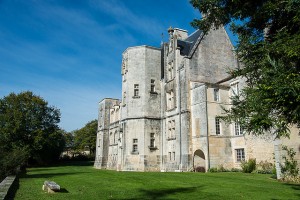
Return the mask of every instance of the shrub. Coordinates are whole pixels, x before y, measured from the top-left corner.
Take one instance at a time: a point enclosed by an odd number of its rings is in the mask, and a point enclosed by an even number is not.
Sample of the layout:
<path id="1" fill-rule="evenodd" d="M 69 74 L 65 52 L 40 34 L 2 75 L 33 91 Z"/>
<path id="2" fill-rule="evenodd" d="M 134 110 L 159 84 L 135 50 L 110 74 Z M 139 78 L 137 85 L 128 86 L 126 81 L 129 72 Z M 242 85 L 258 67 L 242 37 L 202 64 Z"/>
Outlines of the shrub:
<path id="1" fill-rule="evenodd" d="M 296 153 L 293 149 L 294 148 L 288 148 L 287 146 L 283 146 L 282 149 L 286 151 L 287 155 L 285 156 L 283 156 L 284 162 L 283 166 L 282 164 L 281 166 L 281 170 L 283 174 L 287 176 L 291 176 L 295 177 L 298 176 L 299 172 L 299 168 L 297 166 L 297 162 L 298 161 L 294 160 L 294 155 L 295 157 Z"/>
<path id="2" fill-rule="evenodd" d="M 231 170 L 229 171 L 234 172 L 241 172 L 243 170 L 236 168 L 231 168 Z"/>
<path id="3" fill-rule="evenodd" d="M 246 173 L 250 173 L 254 171 L 256 168 L 256 159 L 250 159 L 247 161 L 242 161 L 241 165 L 242 169 L 242 172 Z"/>
<path id="4" fill-rule="evenodd" d="M 195 169 L 195 172 L 204 172 L 202 173 L 206 172 L 205 167 L 201 166 L 197 166 Z"/>
<path id="5" fill-rule="evenodd" d="M 223 165 L 221 165 L 217 168 L 218 170 L 218 172 L 227 172 L 230 171 L 226 169 L 226 167 L 225 169 Z"/>
<path id="6" fill-rule="evenodd" d="M 261 161 L 258 165 L 257 163 L 257 168 L 256 172 L 258 173 L 265 174 L 273 174 L 275 168 L 274 164 L 267 161 Z"/>
<path id="7" fill-rule="evenodd" d="M 1 179 L 9 175 L 17 173 L 19 168 L 23 167 L 24 166 L 29 154 L 27 149 L 26 148 L 20 149 L 15 148 L 14 150 L 13 147 L 10 151 L 4 152 L 1 148 L 0 151 L 0 177 Z"/>
<path id="8" fill-rule="evenodd" d="M 73 157 L 67 156 L 69 155 L 64 155 L 60 157 L 60 161 L 94 161 L 95 158 L 94 155 L 88 155 L 81 153 L 76 153 L 78 154 L 74 154 Z"/>
<path id="9" fill-rule="evenodd" d="M 217 167 L 213 167 L 208 170 L 208 171 L 213 173 L 218 172 L 227 172 L 231 171 L 223 167 L 223 165 L 221 165 Z"/>
<path id="10" fill-rule="evenodd" d="M 208 171 L 212 173 L 218 172 L 218 169 L 215 167 L 213 167 L 208 170 Z"/>
<path id="11" fill-rule="evenodd" d="M 286 174 L 284 174 L 283 178 L 281 180 L 285 182 L 288 182 L 300 184 L 300 176 L 294 176 Z"/>

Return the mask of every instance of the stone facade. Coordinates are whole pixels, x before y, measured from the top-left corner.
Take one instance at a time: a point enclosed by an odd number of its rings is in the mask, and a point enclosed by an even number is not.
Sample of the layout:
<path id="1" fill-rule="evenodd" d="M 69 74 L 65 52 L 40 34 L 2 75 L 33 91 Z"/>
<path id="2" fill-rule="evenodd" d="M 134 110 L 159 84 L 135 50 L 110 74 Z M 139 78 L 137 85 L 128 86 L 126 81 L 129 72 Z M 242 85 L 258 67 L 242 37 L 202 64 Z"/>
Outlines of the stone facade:
<path id="1" fill-rule="evenodd" d="M 274 162 L 274 141 L 271 135 L 266 135 L 262 137 L 256 137 L 249 135 L 244 135 L 238 123 L 227 125 L 218 118 L 222 113 L 222 107 L 229 108 L 231 96 L 236 94 L 243 85 L 243 79 L 228 79 L 227 71 L 238 67 L 238 63 L 232 50 L 233 48 L 225 29 L 211 30 L 209 34 L 205 35 L 199 30 L 190 35 L 185 30 L 169 28 L 169 41 L 162 44 L 160 48 L 145 46 L 130 47 L 124 51 L 121 70 L 122 78 L 122 100 L 106 98 L 99 103 L 99 113 L 95 167 L 123 171 L 189 171 L 197 167 L 203 167 L 207 170 L 212 167 L 239 168 L 241 160 L 252 158 L 256 158 L 258 162 L 263 161 Z M 286 140 L 278 144 L 286 143 L 299 149 L 299 143 Z M 292 137 L 299 141 L 298 129 L 292 129 Z M 299 152 L 296 156 L 299 160 Z"/>

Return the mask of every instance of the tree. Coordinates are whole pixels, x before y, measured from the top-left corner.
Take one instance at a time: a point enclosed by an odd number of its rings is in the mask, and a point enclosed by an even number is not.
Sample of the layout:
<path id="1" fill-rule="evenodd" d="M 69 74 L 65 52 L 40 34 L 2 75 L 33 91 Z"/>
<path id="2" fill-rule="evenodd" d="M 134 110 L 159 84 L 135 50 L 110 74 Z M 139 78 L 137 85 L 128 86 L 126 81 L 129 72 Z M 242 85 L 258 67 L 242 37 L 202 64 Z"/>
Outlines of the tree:
<path id="1" fill-rule="evenodd" d="M 28 156 L 23 156 L 40 163 L 46 163 L 58 158 L 63 148 L 65 142 L 61 131 L 58 126 L 60 119 L 60 111 L 54 107 L 48 105 L 48 104 L 45 100 L 29 91 L 18 94 L 12 93 L 0 100 L 0 144 L 2 152 L 9 152 L 18 149 L 26 150 Z"/>
<path id="2" fill-rule="evenodd" d="M 89 122 L 82 128 L 74 131 L 74 138 L 75 148 L 76 148 L 81 151 L 83 151 L 86 149 L 88 149 L 90 153 L 90 155 L 94 155 L 95 154 L 96 146 L 97 128 L 98 124 L 97 120 L 93 120 Z"/>
<path id="3" fill-rule="evenodd" d="M 191 0 L 190 3 L 202 13 L 202 19 L 196 19 L 191 23 L 194 27 L 202 29 L 207 34 L 211 28 L 218 28 L 230 24 L 232 32 L 238 35 L 238 42 L 235 49 L 237 57 L 242 64 L 240 68 L 230 72 L 232 77 L 241 77 L 246 81 L 246 86 L 238 97 L 233 99 L 233 105 L 230 110 L 226 110 L 227 115 L 224 119 L 229 122 L 234 121 L 238 121 L 246 132 L 256 134 L 263 134 L 267 131 L 271 132 L 278 138 L 285 136 L 289 136 L 289 126 L 294 125 L 300 126 L 300 17 L 300 1 L 292 0 L 281 1 L 281 0 L 270 1 L 260 0 L 255 1 L 247 0 L 242 1 L 220 0 Z"/>
<path id="4" fill-rule="evenodd" d="M 65 147 L 64 151 L 66 152 L 68 156 L 71 155 L 72 155 L 73 158 L 75 149 L 74 138 L 74 132 L 66 132 L 64 133 L 65 143 Z"/>

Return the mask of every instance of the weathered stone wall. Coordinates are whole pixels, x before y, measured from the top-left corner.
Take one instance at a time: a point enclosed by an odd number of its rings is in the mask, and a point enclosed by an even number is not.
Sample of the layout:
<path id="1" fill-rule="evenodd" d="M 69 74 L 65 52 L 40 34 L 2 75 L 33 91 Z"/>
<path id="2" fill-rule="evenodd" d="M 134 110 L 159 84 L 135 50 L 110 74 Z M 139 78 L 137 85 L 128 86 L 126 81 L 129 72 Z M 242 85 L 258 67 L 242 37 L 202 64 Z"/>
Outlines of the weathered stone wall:
<path id="1" fill-rule="evenodd" d="M 229 76 L 227 73 L 229 70 L 237 67 L 236 59 L 233 51 L 233 47 L 227 34 L 224 28 L 220 28 L 217 30 L 212 30 L 203 38 L 190 62 L 189 69 L 189 74 L 190 80 L 195 81 L 202 82 L 215 83 Z"/>
<path id="2" fill-rule="evenodd" d="M 227 80 L 228 76 L 227 71 L 237 67 L 236 59 L 229 39 L 225 29 L 212 30 L 204 38 L 199 32 L 189 38 L 185 30 L 175 29 L 169 31 L 170 36 L 169 42 L 162 45 L 162 49 L 146 46 L 130 47 L 123 52 L 122 73 L 122 100 L 120 105 L 118 99 L 105 99 L 99 103 L 99 113 L 95 167 L 129 171 L 188 171 L 196 167 L 203 167 L 207 170 L 212 167 L 239 168 L 241 163 L 237 159 L 237 150 L 244 150 L 245 159 L 256 158 L 258 164 L 262 161 L 273 162 L 274 142 L 272 136 L 257 137 L 250 135 L 235 135 L 236 128 L 235 124 L 226 125 L 222 120 L 219 124 L 220 130 L 217 134 L 216 122 L 218 117 L 224 113 L 221 107 L 230 108 L 230 97 L 234 95 L 233 90 L 243 88 L 246 82 L 241 78 Z M 296 159 L 300 162 L 299 129 L 293 128 L 291 135 L 291 140 L 284 139 L 278 143 L 280 148 L 284 144 L 294 148 L 297 152 Z M 185 39 L 192 40 L 196 36 L 202 39 L 200 43 L 193 43 L 193 50 L 185 57 L 180 55 L 180 49 L 176 46 Z M 284 153 L 280 149 L 278 153 Z M 215 97 L 217 90 L 218 98 Z"/>
<path id="3" fill-rule="evenodd" d="M 117 99 L 105 98 L 99 103 L 98 122 L 97 138 L 96 143 L 96 155 L 95 162 L 94 164 L 95 168 L 107 168 L 108 157 L 109 151 L 109 138 L 110 118 L 110 111 L 115 105 L 119 105 L 119 100 Z"/>

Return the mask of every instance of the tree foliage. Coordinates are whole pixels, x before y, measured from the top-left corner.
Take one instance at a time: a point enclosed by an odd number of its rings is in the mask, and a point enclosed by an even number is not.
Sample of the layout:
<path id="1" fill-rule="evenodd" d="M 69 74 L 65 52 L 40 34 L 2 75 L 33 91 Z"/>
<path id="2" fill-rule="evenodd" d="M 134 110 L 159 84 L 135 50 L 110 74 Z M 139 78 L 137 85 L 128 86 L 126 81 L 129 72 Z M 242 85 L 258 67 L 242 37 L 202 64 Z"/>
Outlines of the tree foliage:
<path id="1" fill-rule="evenodd" d="M 46 163 L 58 158 L 64 146 L 65 141 L 61 131 L 58 126 L 60 119 L 60 111 L 54 107 L 48 105 L 46 101 L 40 97 L 35 95 L 31 92 L 27 91 L 19 94 L 12 93 L 0 100 L 0 144 L 2 152 L 9 152 L 20 149 L 26 150 L 27 154 L 25 157 L 40 163 Z"/>
<path id="2" fill-rule="evenodd" d="M 233 108 L 227 111 L 226 121 L 239 121 L 245 131 L 250 133 L 259 134 L 264 134 L 266 130 L 271 132 L 278 138 L 289 135 L 289 126 L 294 125 L 300 126 L 300 17 L 300 1 L 296 0 L 288 0 L 284 1 L 280 0 L 269 1 L 261 0 L 254 1 L 248 0 L 240 1 L 222 0 L 191 0 L 190 3 L 202 13 L 202 19 L 196 19 L 191 23 L 194 27 L 202 29 L 206 34 L 211 29 L 230 24 L 232 32 L 238 35 L 238 42 L 236 46 L 236 54 L 239 60 L 242 64 L 240 68 L 230 72 L 233 77 L 243 77 L 246 83 L 246 87 L 242 91 L 239 97 L 233 99 Z"/>
<path id="3" fill-rule="evenodd" d="M 97 128 L 98 124 L 97 120 L 93 120 L 89 122 L 82 128 L 74 131 L 74 144 L 76 149 L 80 151 L 84 151 L 84 150 L 88 149 L 91 155 L 93 155 L 95 154 L 96 146 Z"/>

